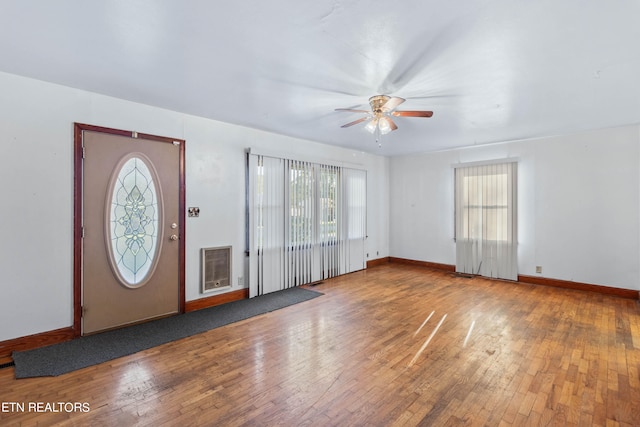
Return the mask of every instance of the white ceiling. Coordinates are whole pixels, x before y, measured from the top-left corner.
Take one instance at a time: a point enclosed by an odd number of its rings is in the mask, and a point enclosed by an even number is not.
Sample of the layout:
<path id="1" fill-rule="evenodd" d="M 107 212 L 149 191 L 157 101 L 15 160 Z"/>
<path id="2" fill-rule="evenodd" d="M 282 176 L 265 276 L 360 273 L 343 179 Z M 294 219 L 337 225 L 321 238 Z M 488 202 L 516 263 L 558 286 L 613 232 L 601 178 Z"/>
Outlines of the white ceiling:
<path id="1" fill-rule="evenodd" d="M 384 155 L 395 155 L 568 133 L 640 122 L 640 0 L 468 0 L 464 1 L 408 0 L 394 2 L 378 0 L 249 0 L 229 2 L 205 0 L 0 0 L 0 70 L 212 119 Z M 343 129 L 339 126 L 359 118 L 358 114 L 333 111 L 337 107 L 368 108 L 368 97 L 379 93 L 408 99 L 399 109 L 433 109 L 433 118 L 395 118 L 399 129 L 383 137 L 381 149 L 362 124 Z"/>

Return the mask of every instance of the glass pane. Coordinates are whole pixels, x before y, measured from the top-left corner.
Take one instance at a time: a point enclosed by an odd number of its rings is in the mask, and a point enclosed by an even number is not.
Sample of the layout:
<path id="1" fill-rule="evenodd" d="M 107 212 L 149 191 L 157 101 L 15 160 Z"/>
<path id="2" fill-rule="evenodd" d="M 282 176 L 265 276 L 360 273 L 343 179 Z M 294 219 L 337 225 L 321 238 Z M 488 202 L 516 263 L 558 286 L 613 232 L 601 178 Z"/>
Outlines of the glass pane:
<path id="1" fill-rule="evenodd" d="M 356 239 L 365 238 L 366 232 L 366 172 L 360 170 L 350 169 L 345 169 L 345 173 L 347 198 L 348 220 L 348 235 L 349 239 Z"/>
<path id="2" fill-rule="evenodd" d="M 290 225 L 289 236 L 289 243 L 293 246 L 301 246 L 312 242 L 313 238 L 313 224 L 315 206 L 314 203 L 315 192 L 314 191 L 315 185 L 313 173 L 313 167 L 311 164 L 294 162 L 290 169 L 289 196 Z"/>
<path id="3" fill-rule="evenodd" d="M 507 239 L 508 223 L 507 219 L 508 209 L 508 175 L 504 173 L 483 173 L 480 167 L 477 172 L 474 168 L 474 173 L 463 177 L 461 215 L 462 213 L 462 237 L 469 239 L 480 239 L 496 241 L 503 241 Z"/>
<path id="4" fill-rule="evenodd" d="M 320 169 L 320 180 L 318 201 L 320 210 L 319 225 L 319 240 L 322 242 L 331 242 L 336 241 L 338 237 L 337 228 L 337 191 L 338 173 L 336 168 L 324 167 Z"/>
<path id="5" fill-rule="evenodd" d="M 156 253 L 158 221 L 158 209 L 156 188 L 150 171 L 142 158 L 132 157 L 122 167 L 117 175 L 112 192 L 110 218 L 111 255 L 121 277 L 128 285 L 136 285 L 143 281 L 152 266 Z"/>

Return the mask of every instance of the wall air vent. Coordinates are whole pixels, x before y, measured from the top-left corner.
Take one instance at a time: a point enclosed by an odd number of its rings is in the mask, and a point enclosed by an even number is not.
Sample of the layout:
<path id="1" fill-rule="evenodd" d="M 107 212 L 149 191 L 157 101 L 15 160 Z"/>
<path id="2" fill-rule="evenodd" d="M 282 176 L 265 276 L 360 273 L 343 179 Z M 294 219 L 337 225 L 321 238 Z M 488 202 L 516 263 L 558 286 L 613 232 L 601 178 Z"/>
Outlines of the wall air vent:
<path id="1" fill-rule="evenodd" d="M 202 293 L 204 293 L 231 287 L 232 283 L 231 278 L 231 274 L 232 246 L 224 246 L 226 247 L 206 248 L 201 248 L 202 279 Z"/>

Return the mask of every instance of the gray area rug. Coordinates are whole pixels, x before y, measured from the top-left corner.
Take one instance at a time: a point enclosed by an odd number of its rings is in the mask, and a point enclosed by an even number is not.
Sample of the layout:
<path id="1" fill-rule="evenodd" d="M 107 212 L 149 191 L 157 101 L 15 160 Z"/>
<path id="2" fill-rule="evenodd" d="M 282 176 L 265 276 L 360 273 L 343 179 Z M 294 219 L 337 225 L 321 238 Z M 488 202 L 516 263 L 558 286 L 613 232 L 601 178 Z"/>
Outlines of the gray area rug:
<path id="1" fill-rule="evenodd" d="M 312 290 L 296 287 L 252 298 L 246 299 L 128 327 L 79 338 L 70 341 L 28 351 L 14 352 L 12 356 L 15 364 L 15 378 L 23 378 L 45 376 L 55 376 L 111 360 L 232 323 L 315 298 L 323 294 Z"/>

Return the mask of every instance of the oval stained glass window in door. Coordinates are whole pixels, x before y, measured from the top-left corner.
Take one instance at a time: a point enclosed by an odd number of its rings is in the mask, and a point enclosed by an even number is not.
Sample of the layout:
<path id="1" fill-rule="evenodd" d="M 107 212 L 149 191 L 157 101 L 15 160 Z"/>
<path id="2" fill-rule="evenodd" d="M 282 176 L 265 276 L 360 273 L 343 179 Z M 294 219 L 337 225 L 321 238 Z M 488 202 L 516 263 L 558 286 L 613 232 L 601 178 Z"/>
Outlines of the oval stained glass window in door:
<path id="1" fill-rule="evenodd" d="M 109 254 L 114 271 L 125 286 L 134 287 L 142 286 L 149 273 L 153 271 L 158 246 L 159 200 L 155 178 L 145 160 L 137 155 L 131 155 L 114 174 L 114 178 L 111 182 L 111 197 L 107 207 L 109 211 L 108 223 L 109 247 Z"/>

